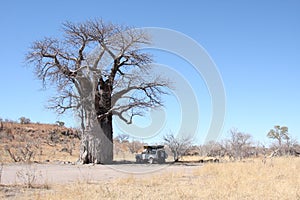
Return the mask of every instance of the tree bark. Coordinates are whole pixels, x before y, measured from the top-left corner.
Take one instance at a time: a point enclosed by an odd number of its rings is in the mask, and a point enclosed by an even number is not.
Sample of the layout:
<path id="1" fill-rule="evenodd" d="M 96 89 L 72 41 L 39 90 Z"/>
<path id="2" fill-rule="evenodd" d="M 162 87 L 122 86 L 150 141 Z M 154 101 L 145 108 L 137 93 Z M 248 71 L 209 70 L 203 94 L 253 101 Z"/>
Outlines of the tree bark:
<path id="1" fill-rule="evenodd" d="M 111 88 L 106 85 L 103 81 L 99 91 L 99 87 L 91 84 L 84 88 L 84 93 L 85 99 L 89 99 L 83 105 L 85 114 L 84 118 L 85 124 L 83 131 L 80 149 L 80 162 L 84 164 L 92 163 L 99 164 L 107 164 L 113 162 L 113 135 L 112 118 L 112 114 L 107 114 L 111 106 Z M 83 85 L 86 86 L 87 84 Z"/>
<path id="2" fill-rule="evenodd" d="M 90 163 L 101 164 L 108 164 L 112 162 L 113 161 L 113 157 L 112 126 L 112 121 L 106 118 L 99 121 L 101 122 L 93 120 L 92 126 L 87 127 L 83 134 L 82 141 L 81 139 L 80 159 L 81 163 L 86 164 Z"/>

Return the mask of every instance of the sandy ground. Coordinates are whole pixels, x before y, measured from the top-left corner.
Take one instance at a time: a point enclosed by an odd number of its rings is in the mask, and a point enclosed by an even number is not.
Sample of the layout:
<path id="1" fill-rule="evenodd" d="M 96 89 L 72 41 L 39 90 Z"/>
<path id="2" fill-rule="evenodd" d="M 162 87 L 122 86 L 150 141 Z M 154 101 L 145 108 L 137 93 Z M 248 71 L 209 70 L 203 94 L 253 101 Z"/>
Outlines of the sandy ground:
<path id="1" fill-rule="evenodd" d="M 41 184 L 55 184 L 70 183 L 78 181 L 94 181 L 96 182 L 105 180 L 108 181 L 132 176 L 137 177 L 144 177 L 166 173 L 170 173 L 175 172 L 182 171 L 185 173 L 191 173 L 195 169 L 201 166 L 200 164 L 192 164 L 188 165 L 176 164 L 162 164 L 164 165 L 156 164 L 132 164 L 123 164 L 101 165 L 82 165 L 60 164 L 14 164 L 4 165 L 2 172 L 1 184 L 10 185 L 16 184 L 20 184 L 24 183 L 24 178 L 35 177 L 35 182 Z"/>

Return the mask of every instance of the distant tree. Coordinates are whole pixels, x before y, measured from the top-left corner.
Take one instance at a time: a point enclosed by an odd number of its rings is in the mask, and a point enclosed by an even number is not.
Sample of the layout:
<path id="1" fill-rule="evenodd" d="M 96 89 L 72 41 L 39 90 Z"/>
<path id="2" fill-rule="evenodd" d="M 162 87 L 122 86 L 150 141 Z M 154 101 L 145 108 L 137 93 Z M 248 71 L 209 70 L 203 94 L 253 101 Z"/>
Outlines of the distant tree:
<path id="1" fill-rule="evenodd" d="M 120 143 L 124 143 L 129 142 L 129 137 L 131 137 L 127 134 L 119 134 L 119 135 L 115 137 L 115 140 L 119 141 Z"/>
<path id="2" fill-rule="evenodd" d="M 65 122 L 60 121 L 56 121 L 56 123 L 58 126 L 63 127 L 65 124 Z"/>
<path id="3" fill-rule="evenodd" d="M 276 125 L 275 127 L 268 132 L 267 137 L 272 139 L 277 140 L 278 144 L 278 147 L 276 151 L 281 155 L 283 153 L 282 150 L 283 144 L 285 140 L 288 145 L 290 138 L 288 131 L 288 127 L 284 126 L 282 126 Z"/>
<path id="4" fill-rule="evenodd" d="M 172 133 L 171 133 L 164 136 L 163 139 L 164 140 L 166 145 L 170 148 L 172 152 L 174 157 L 174 161 L 177 162 L 181 156 L 185 154 L 189 149 L 192 145 L 192 138 L 188 136 L 184 137 L 177 137 Z"/>
<path id="5" fill-rule="evenodd" d="M 25 124 L 28 124 L 32 121 L 28 118 L 25 119 Z"/>
<path id="6" fill-rule="evenodd" d="M 230 130 L 230 137 L 228 140 L 229 146 L 230 144 L 231 156 L 235 159 L 241 159 L 248 156 L 251 153 L 247 151 L 250 150 L 251 144 L 251 140 L 250 142 L 251 136 L 252 135 L 241 132 L 237 129 L 234 128 Z"/>
<path id="7" fill-rule="evenodd" d="M 227 151 L 226 147 L 221 143 L 216 141 L 210 141 L 206 144 L 202 145 L 202 149 L 203 153 L 202 154 L 205 152 L 204 156 L 210 156 L 217 157 L 215 156 L 221 157 L 225 156 L 225 155 Z"/>
<path id="8" fill-rule="evenodd" d="M 286 142 L 283 146 L 283 150 L 285 154 L 290 155 L 300 155 L 300 146 L 296 138 L 294 138 L 291 136 L 289 136 L 289 140 L 286 140 Z"/>
<path id="9" fill-rule="evenodd" d="M 68 22 L 64 23 L 62 28 L 64 35 L 58 39 L 49 37 L 39 41 L 34 42 L 27 56 L 27 62 L 33 64 L 37 77 L 43 81 L 43 85 L 56 85 L 58 90 L 58 95 L 52 99 L 52 104 L 50 107 L 57 110 L 60 114 L 71 109 L 80 115 L 82 132 L 81 136 L 80 159 L 81 163 L 110 163 L 113 158 L 113 128 L 112 124 L 113 116 L 118 117 L 126 123 L 132 123 L 133 117 L 138 115 L 141 116 L 149 108 L 156 108 L 162 106 L 161 95 L 166 94 L 165 88 L 168 86 L 168 82 L 160 75 L 154 74 L 151 70 L 152 56 L 148 53 L 139 50 L 146 44 L 150 43 L 150 36 L 141 29 L 133 29 L 130 27 L 105 22 L 101 20 L 91 20 L 81 23 L 74 23 Z"/>
<path id="10" fill-rule="evenodd" d="M 0 127 L 0 131 L 3 130 L 3 120 L 0 116 L 0 125 L 1 123 Z"/>
<path id="11" fill-rule="evenodd" d="M 1 132 L 4 128 L 3 122 L 1 120 L 0 125 L 0 130 Z"/>
<path id="12" fill-rule="evenodd" d="M 32 121 L 28 118 L 24 117 L 20 117 L 19 120 L 21 124 L 28 124 Z"/>
<path id="13" fill-rule="evenodd" d="M 132 154 L 134 153 L 138 153 L 139 150 L 143 148 L 143 144 L 142 142 L 133 140 L 133 141 L 127 143 L 127 146 L 129 150 Z"/>

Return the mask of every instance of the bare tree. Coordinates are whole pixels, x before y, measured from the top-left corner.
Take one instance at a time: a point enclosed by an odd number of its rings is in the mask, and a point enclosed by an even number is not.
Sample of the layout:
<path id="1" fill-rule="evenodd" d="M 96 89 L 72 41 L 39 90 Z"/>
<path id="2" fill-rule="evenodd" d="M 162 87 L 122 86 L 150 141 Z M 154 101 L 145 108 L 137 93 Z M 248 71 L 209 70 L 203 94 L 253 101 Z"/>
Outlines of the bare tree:
<path id="1" fill-rule="evenodd" d="M 181 156 L 185 154 L 189 149 L 192 145 L 192 138 L 188 136 L 186 137 L 177 137 L 173 134 L 172 133 L 165 135 L 163 138 L 165 142 L 166 145 L 170 148 L 172 152 L 174 157 L 174 161 L 177 162 Z"/>
<path id="2" fill-rule="evenodd" d="M 134 154 L 132 153 L 138 153 L 138 151 L 142 149 L 144 145 L 142 142 L 133 140 L 132 141 L 127 143 L 127 146 L 130 152 L 130 153 Z"/>
<path id="3" fill-rule="evenodd" d="M 202 146 L 203 151 L 203 155 L 207 156 L 218 157 L 224 157 L 226 154 L 228 150 L 226 148 L 226 144 L 222 144 L 221 142 L 213 141 L 209 141 L 209 142 L 203 145 Z"/>
<path id="4" fill-rule="evenodd" d="M 286 148 L 285 152 L 287 152 L 289 156 L 290 155 L 299 156 L 300 154 L 300 146 L 296 138 L 290 137 L 290 138 L 287 144 L 286 143 Z"/>
<path id="5" fill-rule="evenodd" d="M 251 143 L 250 138 L 251 140 L 251 135 L 249 134 L 243 133 L 234 128 L 230 130 L 230 139 L 228 139 L 228 143 L 230 144 L 231 155 L 232 155 L 234 159 L 241 159 L 248 156 L 248 155 L 252 153 L 248 151 L 250 150 L 251 152 Z"/>
<path id="6" fill-rule="evenodd" d="M 83 163 L 108 163 L 112 161 L 113 157 L 113 137 L 112 120 L 114 115 L 129 124 L 132 123 L 133 117 L 137 115 L 143 115 L 146 108 L 154 108 L 162 106 L 161 95 L 166 93 L 164 88 L 169 84 L 159 76 L 152 73 L 150 65 L 152 61 L 152 56 L 139 50 L 145 45 L 150 43 L 149 35 L 141 30 L 130 28 L 109 23 L 105 23 L 101 20 L 93 20 L 77 24 L 69 22 L 63 23 L 63 28 L 64 34 L 62 39 L 48 38 L 34 42 L 27 56 L 27 60 L 34 65 L 37 77 L 43 81 L 43 85 L 52 84 L 56 85 L 58 90 L 58 96 L 53 98 L 51 108 L 56 109 L 60 114 L 70 109 L 75 109 L 81 119 L 82 134 L 81 138 L 80 161 Z"/>
<path id="7" fill-rule="evenodd" d="M 4 128 L 4 126 L 3 123 L 2 118 L 0 118 L 0 130 L 1 132 Z"/>
<path id="8" fill-rule="evenodd" d="M 56 121 L 56 123 L 59 127 L 63 127 L 65 124 L 65 122 L 60 121 Z"/>
<path id="9" fill-rule="evenodd" d="M 129 137 L 131 137 L 127 134 L 120 134 L 114 139 L 117 140 L 121 143 L 126 143 L 127 142 L 128 144 L 129 140 Z"/>
<path id="10" fill-rule="evenodd" d="M 19 119 L 21 124 L 29 124 L 31 120 L 28 118 L 24 117 L 20 117 Z"/>

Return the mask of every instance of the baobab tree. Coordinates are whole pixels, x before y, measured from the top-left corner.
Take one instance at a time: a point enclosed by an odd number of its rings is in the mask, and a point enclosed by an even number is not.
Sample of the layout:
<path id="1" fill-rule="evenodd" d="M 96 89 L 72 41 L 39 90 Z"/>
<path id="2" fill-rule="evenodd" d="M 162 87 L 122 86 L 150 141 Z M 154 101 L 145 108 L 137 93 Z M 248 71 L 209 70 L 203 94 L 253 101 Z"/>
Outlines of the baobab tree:
<path id="1" fill-rule="evenodd" d="M 147 108 L 154 108 L 162 106 L 161 94 L 166 94 L 166 87 L 168 87 L 168 81 L 160 76 L 155 74 L 151 70 L 152 56 L 140 49 L 151 42 L 149 35 L 142 30 L 114 24 L 110 23 L 106 23 L 101 20 L 91 20 L 81 23 L 75 23 L 69 22 L 63 23 L 63 36 L 58 38 L 47 38 L 34 42 L 31 47 L 26 58 L 29 63 L 34 67 L 36 76 L 42 80 L 44 86 L 50 85 L 57 85 L 57 96 L 51 99 L 51 108 L 55 109 L 61 114 L 70 109 L 78 113 L 81 119 L 82 137 L 81 137 L 80 160 L 83 163 L 110 163 L 113 159 L 113 129 L 112 124 L 113 116 L 117 116 L 128 124 L 132 123 L 133 117 L 137 115 L 143 115 Z"/>

